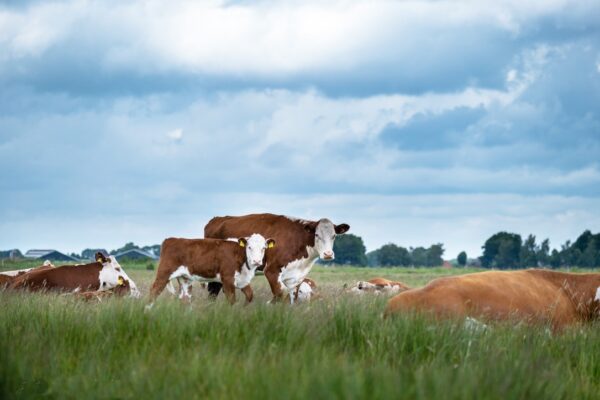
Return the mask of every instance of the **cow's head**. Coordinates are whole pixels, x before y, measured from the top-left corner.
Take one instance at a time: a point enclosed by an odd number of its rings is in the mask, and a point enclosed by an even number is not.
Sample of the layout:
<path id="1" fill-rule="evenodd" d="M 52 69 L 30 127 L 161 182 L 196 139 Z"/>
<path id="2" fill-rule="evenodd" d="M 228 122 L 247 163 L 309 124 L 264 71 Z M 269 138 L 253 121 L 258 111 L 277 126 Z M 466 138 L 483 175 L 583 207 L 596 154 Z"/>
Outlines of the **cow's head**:
<path id="1" fill-rule="evenodd" d="M 351 227 L 347 224 L 334 225 L 329 219 L 322 219 L 318 221 L 307 223 L 304 228 L 310 233 L 314 234 L 314 247 L 321 259 L 329 261 L 335 258 L 333 247 L 336 235 L 346 233 Z"/>
<path id="2" fill-rule="evenodd" d="M 100 282 L 99 289 L 102 290 L 109 290 L 123 286 L 129 287 L 130 297 L 140 297 L 141 294 L 136 285 L 127 275 L 114 256 L 106 257 L 100 253 L 96 253 L 96 260 L 102 264 L 102 268 L 99 275 Z"/>
<path id="3" fill-rule="evenodd" d="M 247 263 L 252 270 L 263 266 L 264 262 L 265 252 L 274 247 L 275 243 L 275 239 L 266 239 L 261 235 L 256 233 L 246 238 L 239 238 L 238 243 L 241 247 L 245 248 Z"/>

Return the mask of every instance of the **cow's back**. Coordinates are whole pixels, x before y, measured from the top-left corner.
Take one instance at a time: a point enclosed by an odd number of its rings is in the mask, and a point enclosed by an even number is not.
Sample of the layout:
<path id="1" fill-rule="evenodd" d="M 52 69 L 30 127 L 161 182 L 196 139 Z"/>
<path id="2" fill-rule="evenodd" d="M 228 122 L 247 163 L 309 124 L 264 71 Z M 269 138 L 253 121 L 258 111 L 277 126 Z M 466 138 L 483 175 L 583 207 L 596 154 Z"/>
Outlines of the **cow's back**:
<path id="1" fill-rule="evenodd" d="M 392 313 L 402 311 L 426 311 L 442 317 L 464 317 L 468 316 L 481 317 L 491 320 L 519 319 L 534 322 L 551 321 L 558 324 L 570 322 L 577 317 L 572 303 L 562 289 L 551 282 L 534 277 L 526 271 L 490 271 L 451 277 L 439 278 L 420 288 L 408 290 L 396 296 L 389 301 L 386 313 Z"/>
<path id="2" fill-rule="evenodd" d="M 234 217 L 229 216 L 223 217 L 216 217 L 210 220 L 204 229 L 206 238 L 228 239 L 232 238 L 247 237 L 255 233 L 260 234 L 266 238 L 271 238 L 275 240 L 277 244 L 275 248 L 266 255 L 267 264 L 273 264 L 284 265 L 291 261 L 307 256 L 306 245 L 315 245 L 310 239 L 310 235 L 304 228 L 303 224 L 285 216 L 265 213 L 267 214 L 252 214 L 244 216 Z"/>
<path id="3" fill-rule="evenodd" d="M 41 290 L 45 289 L 58 290 L 73 290 L 79 288 L 82 290 L 98 290 L 100 281 L 99 276 L 102 266 L 100 263 L 93 263 L 82 265 L 67 265 L 53 268 L 31 271 L 14 279 L 8 288 L 15 289 Z"/>

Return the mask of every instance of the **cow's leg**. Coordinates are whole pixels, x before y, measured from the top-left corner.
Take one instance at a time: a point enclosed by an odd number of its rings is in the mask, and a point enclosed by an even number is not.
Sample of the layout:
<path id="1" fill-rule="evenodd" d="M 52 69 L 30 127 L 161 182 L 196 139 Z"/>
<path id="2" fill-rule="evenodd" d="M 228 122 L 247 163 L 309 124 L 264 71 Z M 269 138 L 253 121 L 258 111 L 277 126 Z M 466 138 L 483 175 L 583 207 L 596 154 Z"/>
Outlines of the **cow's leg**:
<path id="1" fill-rule="evenodd" d="M 248 285 L 241 289 L 241 290 L 244 294 L 246 298 L 246 304 L 252 302 L 253 298 L 253 291 L 250 285 Z"/>
<path id="2" fill-rule="evenodd" d="M 179 297 L 182 302 L 191 302 L 192 281 L 188 279 L 184 278 L 181 278 L 180 282 L 179 280 L 180 286 L 180 293 Z"/>
<path id="3" fill-rule="evenodd" d="M 164 289 L 169 282 L 169 274 L 162 274 L 159 272 L 150 290 L 150 296 L 149 303 L 153 303 L 158 296 Z"/>
<path id="4" fill-rule="evenodd" d="M 209 294 L 209 298 L 214 299 L 216 299 L 223 285 L 219 282 L 209 282 L 207 288 Z"/>
<path id="5" fill-rule="evenodd" d="M 229 276 L 225 277 L 222 277 L 223 289 L 224 292 L 230 304 L 234 304 L 236 300 L 235 289 L 234 280 L 233 276 Z"/>
<path id="6" fill-rule="evenodd" d="M 279 279 L 280 272 L 276 268 L 271 269 L 267 267 L 264 271 L 264 274 L 270 286 L 273 296 L 272 302 L 276 302 L 282 300 L 283 293 Z"/>

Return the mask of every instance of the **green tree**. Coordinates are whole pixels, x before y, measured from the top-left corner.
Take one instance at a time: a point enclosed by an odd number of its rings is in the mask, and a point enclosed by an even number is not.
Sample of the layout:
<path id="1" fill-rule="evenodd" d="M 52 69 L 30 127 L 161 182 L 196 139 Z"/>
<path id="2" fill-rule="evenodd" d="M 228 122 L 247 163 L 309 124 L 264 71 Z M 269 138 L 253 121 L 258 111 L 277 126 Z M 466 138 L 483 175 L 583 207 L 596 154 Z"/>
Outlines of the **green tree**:
<path id="1" fill-rule="evenodd" d="M 514 268 L 520 265 L 519 258 L 521 248 L 522 240 L 520 235 L 506 232 L 499 232 L 487 239 L 483 247 L 483 254 L 480 258 L 482 263 L 482 266 L 487 268 L 494 267 L 503 269 L 506 268 Z"/>
<path id="2" fill-rule="evenodd" d="M 392 243 L 390 243 L 383 246 L 377 250 L 376 257 L 376 265 L 385 266 L 406 266 L 410 265 L 410 256 L 408 250 L 402 247 L 396 245 Z"/>
<path id="3" fill-rule="evenodd" d="M 336 263 L 343 264 L 348 264 L 362 266 L 367 266 L 366 248 L 361 237 L 351 234 L 345 234 L 337 237 L 334 243 L 334 250 Z"/>
<path id="4" fill-rule="evenodd" d="M 133 249 L 140 249 L 139 247 L 132 242 L 128 242 L 122 247 L 118 249 L 114 250 L 113 250 L 109 253 L 113 255 L 124 251 L 125 251 Z"/>
<path id="5" fill-rule="evenodd" d="M 432 267 L 439 266 L 443 265 L 443 254 L 444 252 L 443 245 L 440 243 L 436 244 L 432 244 L 427 250 L 426 257 L 426 266 Z"/>
<path id="6" fill-rule="evenodd" d="M 551 267 L 555 268 L 559 268 L 562 264 L 561 258 L 561 254 L 557 249 L 553 249 L 551 254 L 549 258 L 549 263 Z"/>
<path id="7" fill-rule="evenodd" d="M 467 263 L 467 255 L 465 251 L 461 251 L 458 255 L 457 258 L 457 262 L 459 266 L 465 267 Z"/>
<path id="8" fill-rule="evenodd" d="M 546 266 L 550 265 L 550 244 L 549 239 L 545 239 L 540 245 L 537 249 L 536 256 L 538 264 L 539 265 Z"/>
<path id="9" fill-rule="evenodd" d="M 416 266 L 427 266 L 428 264 L 428 254 L 427 250 L 423 247 L 418 247 L 416 248 L 411 248 L 410 254 L 411 264 L 411 265 Z"/>
<path id="10" fill-rule="evenodd" d="M 535 236 L 530 234 L 525 241 L 521 247 L 519 254 L 520 264 L 521 267 L 537 267 L 538 265 L 537 255 L 538 249 L 537 250 L 536 240 Z"/>

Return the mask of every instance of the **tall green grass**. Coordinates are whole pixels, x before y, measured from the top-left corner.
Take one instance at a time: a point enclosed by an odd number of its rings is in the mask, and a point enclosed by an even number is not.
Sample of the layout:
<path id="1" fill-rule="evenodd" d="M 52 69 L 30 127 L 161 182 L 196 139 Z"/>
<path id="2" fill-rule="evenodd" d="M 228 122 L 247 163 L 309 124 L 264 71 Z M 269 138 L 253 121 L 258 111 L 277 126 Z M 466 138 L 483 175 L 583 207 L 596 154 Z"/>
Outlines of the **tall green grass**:
<path id="1" fill-rule="evenodd" d="M 295 307 L 264 304 L 269 295 L 262 278 L 257 278 L 257 301 L 245 307 L 241 302 L 231 307 L 222 299 L 213 303 L 198 295 L 191 306 L 180 304 L 172 297 L 164 294 L 150 311 L 144 311 L 144 301 L 129 299 L 110 299 L 101 303 L 83 303 L 66 295 L 0 293 L 0 398 L 261 398 L 282 398 L 513 399 L 598 399 L 600 395 L 600 324 L 578 327 L 556 336 L 543 328 L 498 325 L 485 332 L 471 332 L 459 322 L 434 323 L 415 315 L 383 320 L 381 314 L 385 306 L 385 298 L 370 297 L 354 298 L 342 295 L 336 289 L 349 277 L 319 276 L 330 272 L 317 270 L 313 276 L 325 291 L 323 300 Z M 153 275 L 145 271 L 132 271 L 145 290 Z"/>

